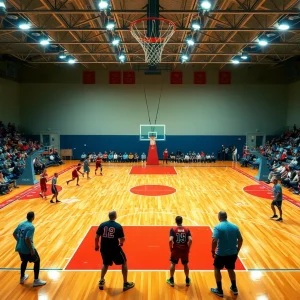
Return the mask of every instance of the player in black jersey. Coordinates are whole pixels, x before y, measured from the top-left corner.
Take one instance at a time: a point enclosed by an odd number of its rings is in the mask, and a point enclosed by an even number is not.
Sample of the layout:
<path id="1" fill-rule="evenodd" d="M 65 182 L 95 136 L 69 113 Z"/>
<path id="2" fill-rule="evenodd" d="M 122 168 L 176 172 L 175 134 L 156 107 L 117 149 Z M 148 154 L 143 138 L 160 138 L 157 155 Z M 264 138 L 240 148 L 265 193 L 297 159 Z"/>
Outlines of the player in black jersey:
<path id="1" fill-rule="evenodd" d="M 95 242 L 95 250 L 98 251 L 99 249 L 99 240 L 101 236 L 100 248 L 100 252 L 102 257 L 103 262 L 103 266 L 101 272 L 101 278 L 99 282 L 99 287 L 102 291 L 105 283 L 105 276 L 109 267 L 114 263 L 117 265 L 122 265 L 122 273 L 124 281 L 123 290 L 124 291 L 134 287 L 134 283 L 127 281 L 128 270 L 127 265 L 127 260 L 125 254 L 122 249 L 123 244 L 125 240 L 124 234 L 122 226 L 115 221 L 117 217 L 116 211 L 110 211 L 108 217 L 109 215 L 109 221 L 100 224 L 96 233 Z"/>

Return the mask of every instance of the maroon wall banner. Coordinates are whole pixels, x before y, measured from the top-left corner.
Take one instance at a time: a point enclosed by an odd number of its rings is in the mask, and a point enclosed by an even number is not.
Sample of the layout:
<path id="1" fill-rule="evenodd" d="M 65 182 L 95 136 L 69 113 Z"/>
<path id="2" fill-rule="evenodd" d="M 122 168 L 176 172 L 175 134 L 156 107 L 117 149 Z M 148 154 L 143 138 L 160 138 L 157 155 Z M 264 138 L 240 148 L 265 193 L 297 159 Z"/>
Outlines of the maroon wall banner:
<path id="1" fill-rule="evenodd" d="M 219 74 L 219 84 L 231 84 L 231 72 L 227 71 L 220 71 Z"/>
<path id="2" fill-rule="evenodd" d="M 135 84 L 135 72 L 133 71 L 124 71 L 123 74 L 123 84 Z"/>
<path id="3" fill-rule="evenodd" d="M 121 71 L 110 71 L 109 74 L 109 84 L 121 84 L 122 78 Z"/>
<path id="4" fill-rule="evenodd" d="M 199 72 L 194 72 L 194 84 L 206 84 L 206 72 L 204 71 L 197 71 Z"/>
<path id="5" fill-rule="evenodd" d="M 95 71 L 83 71 L 83 75 L 82 80 L 83 84 L 95 84 L 96 82 L 96 80 Z"/>
<path id="6" fill-rule="evenodd" d="M 170 84 L 182 84 L 183 80 L 183 73 L 178 71 L 172 71 L 170 74 Z"/>

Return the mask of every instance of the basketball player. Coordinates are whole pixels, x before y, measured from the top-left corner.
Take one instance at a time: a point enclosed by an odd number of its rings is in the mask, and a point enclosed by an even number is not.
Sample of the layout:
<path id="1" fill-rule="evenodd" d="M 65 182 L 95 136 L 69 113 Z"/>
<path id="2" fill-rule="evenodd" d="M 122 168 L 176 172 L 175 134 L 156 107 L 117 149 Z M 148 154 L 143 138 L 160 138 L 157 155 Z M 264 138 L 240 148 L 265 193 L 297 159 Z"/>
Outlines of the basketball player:
<path id="1" fill-rule="evenodd" d="M 52 193 L 53 195 L 51 201 L 50 199 L 50 203 L 54 203 L 53 199 L 55 198 L 56 199 L 56 203 L 62 202 L 57 199 L 58 193 L 57 186 L 56 188 L 58 173 L 54 173 L 54 175 L 52 179 L 52 188 L 51 186 Z"/>
<path id="2" fill-rule="evenodd" d="M 168 163 L 168 151 L 166 148 L 163 153 L 163 164 L 165 161 L 167 165 Z"/>
<path id="3" fill-rule="evenodd" d="M 101 236 L 101 241 L 100 250 L 103 262 L 103 266 L 101 272 L 101 278 L 99 282 L 99 289 L 103 290 L 105 282 L 104 278 L 109 266 L 110 266 L 114 263 L 117 265 L 122 265 L 122 273 L 124 282 L 123 287 L 123 291 L 133 288 L 135 284 L 127 281 L 128 270 L 127 265 L 127 260 L 125 254 L 122 249 L 123 244 L 125 240 L 124 234 L 122 226 L 115 221 L 117 217 L 116 211 L 110 211 L 108 217 L 109 215 L 109 221 L 100 224 L 96 233 L 95 242 L 95 251 L 99 251 L 99 240 Z"/>
<path id="4" fill-rule="evenodd" d="M 273 185 L 274 183 L 273 189 L 274 199 L 271 204 L 271 208 L 274 214 L 271 218 L 272 219 L 278 218 L 276 221 L 281 222 L 283 221 L 282 216 L 282 189 L 279 183 L 277 178 L 274 178 L 273 181 Z M 279 219 L 276 213 L 275 205 L 278 208 L 280 215 Z"/>
<path id="5" fill-rule="evenodd" d="M 89 175 L 90 171 L 89 164 L 89 156 L 85 158 L 84 163 L 84 168 L 83 177 L 85 172 L 87 173 L 87 178 L 90 179 Z"/>
<path id="6" fill-rule="evenodd" d="M 99 167 L 100 169 L 100 173 L 101 177 L 103 175 L 102 172 L 102 160 L 100 155 L 98 155 L 95 162 L 96 162 L 95 176 Z"/>
<path id="7" fill-rule="evenodd" d="M 83 177 L 84 175 L 85 174 L 80 171 L 81 167 L 81 163 L 79 163 L 76 168 L 72 171 L 72 179 L 67 181 L 66 182 L 68 186 L 69 182 L 74 181 L 76 177 L 77 181 L 76 187 L 77 186 L 79 186 L 79 174 L 77 173 L 80 173 Z"/>
<path id="8" fill-rule="evenodd" d="M 175 265 L 178 264 L 180 258 L 182 263 L 184 267 L 184 272 L 186 276 L 186 286 L 190 286 L 189 269 L 188 265 L 189 259 L 189 253 L 192 242 L 192 237 L 189 229 L 182 226 L 183 220 L 181 216 L 177 216 L 175 219 L 177 226 L 171 229 L 170 232 L 169 244 L 171 253 L 171 257 L 170 259 L 171 263 L 170 270 L 170 278 L 166 280 L 170 286 L 174 287 L 174 281 Z"/>
<path id="9" fill-rule="evenodd" d="M 44 199 L 46 199 L 47 185 L 46 186 L 47 181 L 47 177 L 48 175 L 45 168 L 42 173 L 40 175 L 40 186 L 41 192 L 38 194 Z"/>
<path id="10" fill-rule="evenodd" d="M 27 214 L 27 221 L 20 223 L 14 231 L 13 235 L 17 243 L 15 251 L 18 252 L 22 262 L 21 265 L 21 269 L 20 284 L 24 284 L 24 282 L 28 279 L 29 275 L 25 274 L 28 262 L 34 263 L 34 279 L 33 286 L 35 287 L 45 285 L 47 282 L 39 279 L 40 263 L 40 258 L 37 251 L 34 246 L 33 239 L 35 228 L 32 223 L 35 217 L 33 210 Z"/>

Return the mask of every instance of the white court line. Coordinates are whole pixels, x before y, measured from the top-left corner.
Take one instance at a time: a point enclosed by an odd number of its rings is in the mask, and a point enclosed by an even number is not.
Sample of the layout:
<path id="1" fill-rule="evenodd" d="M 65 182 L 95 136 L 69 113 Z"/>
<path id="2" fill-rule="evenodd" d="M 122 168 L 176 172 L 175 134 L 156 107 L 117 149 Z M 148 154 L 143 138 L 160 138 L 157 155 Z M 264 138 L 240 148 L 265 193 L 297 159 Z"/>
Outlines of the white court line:
<path id="1" fill-rule="evenodd" d="M 80 241 L 78 245 L 73 253 L 69 259 L 69 260 L 64 267 L 63 270 L 65 270 L 65 269 L 75 254 L 85 238 L 93 226 L 90 226 L 87 231 L 86 233 Z"/>
<path id="2" fill-rule="evenodd" d="M 157 270 L 140 270 L 142 269 L 137 270 L 133 270 L 129 269 L 128 272 L 170 272 L 170 270 L 169 269 L 161 270 L 163 269 Z M 62 270 L 60 271 L 67 272 L 97 272 L 101 271 L 101 269 L 91 270 L 82 270 L 84 269 L 77 270 L 73 269 L 75 270 Z M 189 270 L 189 272 L 214 272 L 213 268 L 212 270 Z M 112 269 L 108 269 L 108 272 L 120 272 L 121 270 L 121 268 L 117 270 L 116 269 L 110 270 Z M 236 272 L 249 272 L 246 270 L 233 270 Z M 184 270 L 177 270 L 176 268 L 176 272 L 184 272 Z M 221 270 L 221 272 L 227 272 L 227 270 Z M 20 271 L 18 270 L 12 270 L 15 271 Z"/>

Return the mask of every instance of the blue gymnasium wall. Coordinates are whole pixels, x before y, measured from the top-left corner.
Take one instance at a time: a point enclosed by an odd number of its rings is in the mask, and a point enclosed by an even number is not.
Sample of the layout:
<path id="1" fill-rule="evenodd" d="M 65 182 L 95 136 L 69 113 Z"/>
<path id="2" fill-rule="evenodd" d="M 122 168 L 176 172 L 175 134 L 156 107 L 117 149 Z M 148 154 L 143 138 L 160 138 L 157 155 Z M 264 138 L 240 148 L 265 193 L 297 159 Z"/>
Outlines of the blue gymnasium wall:
<path id="1" fill-rule="evenodd" d="M 79 159 L 82 153 L 95 152 L 97 153 L 111 150 L 119 152 L 138 152 L 140 156 L 142 152 L 148 153 L 149 142 L 141 141 L 139 140 L 139 136 L 133 135 L 61 135 L 61 149 L 73 149 L 73 155 L 75 159 Z M 157 142 L 158 153 L 160 158 L 162 158 L 162 153 L 166 147 L 170 153 L 179 150 L 185 152 L 191 151 L 211 153 L 214 152 L 217 158 L 217 153 L 221 146 L 222 145 L 230 146 L 235 145 L 238 149 L 238 153 L 241 155 L 243 147 L 246 142 L 246 136 L 238 136 L 196 135 L 179 135 L 177 136 L 171 135 L 166 137 L 166 141 L 161 141 Z"/>

